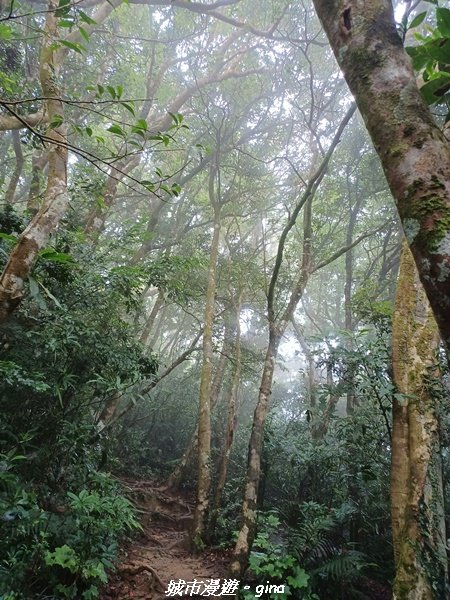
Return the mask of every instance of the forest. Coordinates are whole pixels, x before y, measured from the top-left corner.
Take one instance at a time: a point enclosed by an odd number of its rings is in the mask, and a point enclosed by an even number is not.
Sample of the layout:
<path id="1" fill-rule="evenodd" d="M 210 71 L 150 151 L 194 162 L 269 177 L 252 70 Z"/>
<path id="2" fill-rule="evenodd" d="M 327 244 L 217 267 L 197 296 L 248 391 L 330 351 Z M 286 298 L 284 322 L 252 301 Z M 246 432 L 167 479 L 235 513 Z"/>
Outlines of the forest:
<path id="1" fill-rule="evenodd" d="M 450 462 L 450 6 L 441 0 L 0 0 L 0 600 L 110 600 L 214 597 L 283 600 L 449 600 Z"/>

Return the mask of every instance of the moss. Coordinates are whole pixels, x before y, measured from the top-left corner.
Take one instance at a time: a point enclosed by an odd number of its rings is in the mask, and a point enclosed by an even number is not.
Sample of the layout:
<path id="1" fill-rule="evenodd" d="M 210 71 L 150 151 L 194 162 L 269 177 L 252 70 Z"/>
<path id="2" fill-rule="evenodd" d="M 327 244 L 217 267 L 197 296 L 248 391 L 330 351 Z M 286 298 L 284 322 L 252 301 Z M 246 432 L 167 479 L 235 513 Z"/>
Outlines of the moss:
<path id="1" fill-rule="evenodd" d="M 439 246 L 446 236 L 450 231 L 450 211 L 447 203 L 444 197 L 439 193 L 445 190 L 445 184 L 433 175 L 431 182 L 426 184 L 423 179 L 417 179 L 408 187 L 405 193 L 401 209 L 401 214 L 404 227 L 406 222 L 419 221 L 421 224 L 420 233 L 415 236 L 415 243 L 430 252 L 436 253 L 440 253 Z M 425 195 L 420 191 L 426 186 L 429 191 Z"/>
<path id="2" fill-rule="evenodd" d="M 404 142 L 398 142 L 397 144 L 393 145 L 390 149 L 390 153 L 392 158 L 396 158 L 401 157 L 407 152 L 409 148 L 409 144 L 408 144 Z"/>

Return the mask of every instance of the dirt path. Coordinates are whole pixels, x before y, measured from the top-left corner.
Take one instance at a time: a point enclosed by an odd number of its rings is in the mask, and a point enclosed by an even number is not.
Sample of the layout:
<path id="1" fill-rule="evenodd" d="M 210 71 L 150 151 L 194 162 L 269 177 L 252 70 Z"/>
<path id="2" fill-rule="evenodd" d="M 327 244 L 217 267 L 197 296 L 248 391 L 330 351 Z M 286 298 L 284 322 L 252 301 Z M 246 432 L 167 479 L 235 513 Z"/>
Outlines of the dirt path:
<path id="1" fill-rule="evenodd" d="M 151 482 L 142 481 L 138 482 L 125 480 L 127 494 L 138 510 L 140 515 L 143 532 L 123 550 L 117 572 L 111 576 L 110 581 L 101 596 L 101 600 L 125 600 L 130 598 L 139 599 L 160 600 L 168 597 L 164 594 L 170 581 L 183 580 L 187 582 L 198 580 L 203 581 L 225 577 L 227 562 L 223 554 L 211 553 L 195 557 L 187 550 L 187 531 L 192 520 L 193 506 L 188 500 L 157 487 Z"/>

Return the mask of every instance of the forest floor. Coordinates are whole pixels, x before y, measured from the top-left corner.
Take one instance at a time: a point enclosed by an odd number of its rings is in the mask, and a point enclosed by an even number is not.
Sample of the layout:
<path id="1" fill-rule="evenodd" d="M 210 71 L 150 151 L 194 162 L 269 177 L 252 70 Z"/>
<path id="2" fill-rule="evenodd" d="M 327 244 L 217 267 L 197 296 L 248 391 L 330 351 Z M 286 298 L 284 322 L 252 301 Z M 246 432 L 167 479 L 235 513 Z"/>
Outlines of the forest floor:
<path id="1" fill-rule="evenodd" d="M 191 553 L 188 544 L 188 530 L 192 522 L 194 505 L 189 497 L 170 492 L 150 481 L 139 481 L 122 479 L 127 495 L 139 512 L 142 532 L 126 545 L 122 550 L 118 566 L 101 595 L 100 600 L 159 600 L 173 596 L 180 598 L 181 594 L 165 594 L 170 581 L 184 580 L 186 582 L 226 579 L 230 558 L 226 551 L 213 551 L 196 556 Z M 367 579 L 365 593 L 373 600 L 390 600 L 391 596 L 389 586 Z M 183 598 L 205 598 L 201 595 L 189 593 L 183 594 Z M 229 595 L 224 597 L 233 598 Z"/>
<path id="2" fill-rule="evenodd" d="M 139 512 L 142 531 L 136 538 L 123 548 L 117 570 L 111 577 L 101 596 L 101 600 L 123 600 L 132 599 L 158 600 L 169 597 L 164 593 L 168 587 L 169 581 L 202 581 L 225 578 L 229 559 L 224 552 L 212 552 L 194 556 L 189 550 L 187 539 L 187 531 L 192 522 L 194 505 L 188 498 L 169 492 L 149 481 L 139 481 L 123 480 L 127 494 Z"/>

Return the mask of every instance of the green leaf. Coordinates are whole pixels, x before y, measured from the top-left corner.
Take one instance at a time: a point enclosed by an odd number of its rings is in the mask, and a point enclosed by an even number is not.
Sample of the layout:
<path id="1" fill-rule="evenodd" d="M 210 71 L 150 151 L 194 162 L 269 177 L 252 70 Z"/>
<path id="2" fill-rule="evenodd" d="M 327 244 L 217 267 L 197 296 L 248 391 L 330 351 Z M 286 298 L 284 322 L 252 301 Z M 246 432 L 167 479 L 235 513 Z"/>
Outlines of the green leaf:
<path id="1" fill-rule="evenodd" d="M 436 61 L 447 64 L 450 64 L 450 38 L 448 39 L 437 39 L 428 44 L 424 48 L 424 50 L 429 57 Z"/>
<path id="2" fill-rule="evenodd" d="M 153 191 L 155 188 L 155 183 L 151 181 L 147 180 L 141 180 L 141 184 L 151 191 Z"/>
<path id="3" fill-rule="evenodd" d="M 431 80 L 421 87 L 420 90 L 426 102 L 430 105 L 441 100 L 443 96 L 446 92 L 450 90 L 450 73 L 446 74 L 447 75 L 442 74 Z"/>
<path id="4" fill-rule="evenodd" d="M 28 279 L 30 294 L 33 299 L 41 310 L 46 310 L 47 306 L 41 294 L 39 289 L 39 285 L 37 281 L 34 277 L 30 276 L 29 275 Z"/>
<path id="5" fill-rule="evenodd" d="M 108 129 L 109 132 L 115 135 L 117 135 L 123 138 L 127 137 L 126 136 L 125 132 L 123 130 L 119 125 L 115 124 L 113 125 L 111 125 Z"/>
<path id="6" fill-rule="evenodd" d="M 58 23 L 59 27 L 63 27 L 68 28 L 73 27 L 73 26 L 75 23 L 74 19 L 70 18 L 66 18 L 68 19 L 60 19 Z"/>
<path id="7" fill-rule="evenodd" d="M 83 38 L 88 42 L 89 42 L 90 37 L 88 33 L 84 28 L 80 26 L 79 29 L 79 31 Z"/>
<path id="8" fill-rule="evenodd" d="M 58 308 L 62 308 L 62 306 L 61 304 L 55 296 L 46 288 L 42 282 L 38 282 L 41 287 L 44 291 L 47 296 L 53 301 Z"/>
<path id="9" fill-rule="evenodd" d="M 134 125 L 133 127 L 138 129 L 140 130 L 147 131 L 148 127 L 148 125 L 145 119 L 139 119 Z"/>
<path id="10" fill-rule="evenodd" d="M 45 248 L 39 252 L 39 256 L 45 260 L 57 263 L 73 263 L 75 262 L 72 256 L 69 254 L 61 252 L 58 252 L 52 248 Z"/>
<path id="11" fill-rule="evenodd" d="M 169 111 L 168 112 L 175 124 L 176 125 L 181 125 L 181 124 L 183 120 L 183 116 L 179 113 L 176 114 Z"/>
<path id="12" fill-rule="evenodd" d="M 84 11 L 80 10 L 79 9 L 78 14 L 81 20 L 82 21 L 90 25 L 96 25 L 97 23 L 96 21 L 87 15 Z"/>
<path id="13" fill-rule="evenodd" d="M 58 128 L 63 123 L 64 119 L 62 115 L 56 114 L 55 114 L 52 119 L 49 125 L 49 128 L 52 129 Z"/>
<path id="14" fill-rule="evenodd" d="M 60 0 L 58 6 L 57 10 L 55 12 L 55 16 L 59 18 L 60 17 L 64 17 L 69 15 L 70 11 L 70 1 L 72 0 Z"/>
<path id="15" fill-rule="evenodd" d="M 437 27 L 441 34 L 445 37 L 450 37 L 450 9 L 444 8 L 439 6 L 436 10 L 437 23 Z"/>
<path id="16" fill-rule="evenodd" d="M 171 191 L 174 196 L 179 196 L 179 195 L 181 191 L 181 186 L 177 183 L 173 183 L 172 186 Z"/>
<path id="17" fill-rule="evenodd" d="M 56 548 L 54 552 L 47 552 L 45 556 L 45 563 L 49 566 L 57 565 L 67 569 L 72 573 L 76 573 L 78 570 L 78 558 L 75 551 L 68 545 L 64 545 Z"/>
<path id="18" fill-rule="evenodd" d="M 430 59 L 430 58 L 424 46 L 414 46 L 412 47 L 406 47 L 405 49 L 408 54 L 412 59 L 413 65 L 414 70 L 418 71 L 422 69 L 426 66 Z"/>
<path id="19" fill-rule="evenodd" d="M 409 30 L 418 26 L 423 22 L 426 17 L 427 13 L 427 10 L 423 12 L 418 14 L 411 22 L 408 27 Z"/>
<path id="20" fill-rule="evenodd" d="M 98 92 L 97 94 L 100 98 L 104 94 L 105 90 L 104 86 L 97 84 L 97 88 Z"/>
<path id="21" fill-rule="evenodd" d="M 17 241 L 17 237 L 11 234 L 8 234 L 0 232 L 0 239 L 3 239 L 10 242 L 15 242 Z"/>
<path id="22" fill-rule="evenodd" d="M 60 40 L 59 43 L 64 46 L 80 54 L 82 54 L 82 52 L 87 50 L 81 44 L 73 42 L 66 40 Z"/>
<path id="23" fill-rule="evenodd" d="M 114 87 L 112 86 L 106 86 L 106 88 L 109 93 L 113 99 L 116 99 L 116 91 Z"/>
<path id="24" fill-rule="evenodd" d="M 135 115 L 135 111 L 134 106 L 132 102 L 121 102 L 121 105 L 125 107 L 134 117 Z"/>

